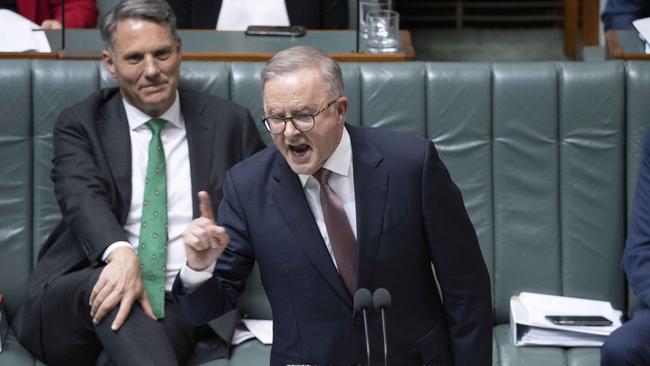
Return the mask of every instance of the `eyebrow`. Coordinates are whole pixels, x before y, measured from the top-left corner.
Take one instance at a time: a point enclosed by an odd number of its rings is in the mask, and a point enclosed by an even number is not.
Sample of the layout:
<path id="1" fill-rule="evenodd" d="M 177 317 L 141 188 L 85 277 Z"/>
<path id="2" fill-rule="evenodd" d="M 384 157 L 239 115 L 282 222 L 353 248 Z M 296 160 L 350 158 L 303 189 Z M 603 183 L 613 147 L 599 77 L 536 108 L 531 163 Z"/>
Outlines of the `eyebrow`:
<path id="1" fill-rule="evenodd" d="M 305 105 L 293 110 L 289 111 L 291 115 L 301 114 L 302 113 L 313 113 L 317 109 L 312 106 L 308 105 Z M 275 107 L 269 107 L 268 114 L 271 115 L 277 116 L 281 115 L 279 110 L 274 108 Z"/>
<path id="2" fill-rule="evenodd" d="M 168 52 L 170 52 L 173 50 L 173 46 L 169 45 L 166 45 L 152 51 L 151 52 L 154 56 Z M 141 57 L 148 52 L 136 51 L 130 51 L 125 53 L 122 57 L 123 59 L 127 59 L 135 57 Z"/>

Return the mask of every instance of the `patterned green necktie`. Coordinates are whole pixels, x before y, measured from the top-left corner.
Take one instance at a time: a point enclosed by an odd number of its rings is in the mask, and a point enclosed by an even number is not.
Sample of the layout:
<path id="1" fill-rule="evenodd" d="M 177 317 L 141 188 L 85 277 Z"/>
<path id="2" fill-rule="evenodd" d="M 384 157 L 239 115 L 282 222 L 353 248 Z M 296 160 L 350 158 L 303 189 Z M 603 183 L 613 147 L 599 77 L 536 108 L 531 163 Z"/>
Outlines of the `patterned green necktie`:
<path id="1" fill-rule="evenodd" d="M 168 238 L 167 229 L 167 198 L 165 157 L 160 134 L 167 121 L 163 119 L 153 119 L 147 122 L 147 126 L 153 131 L 148 150 L 148 161 L 145 182 L 138 253 L 141 263 L 141 276 L 150 303 L 157 318 L 163 318 L 165 305 L 164 292 L 166 273 L 167 242 Z"/>

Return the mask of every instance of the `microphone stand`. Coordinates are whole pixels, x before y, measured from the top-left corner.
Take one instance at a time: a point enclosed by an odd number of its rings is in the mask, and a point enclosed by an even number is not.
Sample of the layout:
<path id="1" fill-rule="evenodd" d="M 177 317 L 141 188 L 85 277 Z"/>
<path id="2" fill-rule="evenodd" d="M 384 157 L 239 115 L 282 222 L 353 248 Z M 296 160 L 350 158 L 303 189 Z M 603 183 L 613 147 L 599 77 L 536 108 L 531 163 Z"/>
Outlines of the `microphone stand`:
<path id="1" fill-rule="evenodd" d="M 368 364 L 370 366 L 371 359 L 370 358 L 370 345 L 368 327 L 367 314 L 367 310 L 371 307 L 373 303 L 373 299 L 371 294 L 369 290 L 365 288 L 359 288 L 354 295 L 353 302 L 355 314 L 355 317 L 358 312 L 361 312 L 363 316 L 364 328 L 365 333 L 366 349 Z"/>
<path id="2" fill-rule="evenodd" d="M 61 31 L 62 37 L 62 50 L 65 50 L 65 4 L 65 0 L 61 0 L 61 23 L 62 27 Z"/>
<path id="3" fill-rule="evenodd" d="M 385 313 L 384 308 L 381 308 L 382 328 L 383 332 L 383 336 L 384 356 L 384 365 L 386 366 L 388 365 L 387 360 L 388 351 L 387 338 L 385 315 Z"/>
<path id="4" fill-rule="evenodd" d="M 363 312 L 362 310 L 364 321 L 364 326 L 366 342 L 366 349 L 368 364 L 370 366 L 370 351 L 369 338 L 368 327 L 367 316 L 367 312 L 365 308 L 363 308 Z"/>
<path id="5" fill-rule="evenodd" d="M 374 291 L 373 297 L 373 306 L 376 310 L 381 312 L 382 327 L 383 335 L 384 357 L 384 365 L 387 366 L 388 364 L 388 346 L 386 326 L 385 312 L 391 305 L 392 300 L 389 291 L 384 288 L 379 288 Z"/>

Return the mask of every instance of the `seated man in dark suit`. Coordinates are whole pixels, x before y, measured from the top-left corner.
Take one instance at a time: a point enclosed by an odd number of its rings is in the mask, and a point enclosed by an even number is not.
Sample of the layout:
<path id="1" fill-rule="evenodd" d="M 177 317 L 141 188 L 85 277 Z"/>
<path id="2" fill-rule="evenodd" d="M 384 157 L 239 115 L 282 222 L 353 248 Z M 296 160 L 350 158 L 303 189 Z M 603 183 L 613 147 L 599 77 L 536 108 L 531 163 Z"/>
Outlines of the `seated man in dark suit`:
<path id="1" fill-rule="evenodd" d="M 234 307 L 256 260 L 273 311 L 273 342 L 270 365 L 302 364 L 317 365 L 338 365 L 367 364 L 363 321 L 353 310 L 353 295 L 360 289 L 386 288 L 392 295 L 392 306 L 387 314 L 390 365 L 438 365 L 479 366 L 491 364 L 492 332 L 490 281 L 473 226 L 466 212 L 460 192 L 451 179 L 432 142 L 416 136 L 374 128 L 355 127 L 344 123 L 349 100 L 345 97 L 340 67 L 323 52 L 307 47 L 294 47 L 276 54 L 262 72 L 265 123 L 275 144 L 234 167 L 226 174 L 223 197 L 216 226 L 207 193 L 202 193 L 202 217 L 193 221 L 184 234 L 188 260 L 172 290 L 187 319 L 197 326 Z M 383 362 L 381 316 L 373 310 L 368 319 L 372 364 Z M 442 292 L 437 291 L 436 278 Z"/>
<path id="2" fill-rule="evenodd" d="M 602 14 L 601 18 L 603 22 L 605 30 L 614 30 L 633 29 L 634 27 L 632 23 L 636 19 L 648 17 L 650 16 L 650 0 L 608 0 L 605 9 Z"/>
<path id="3" fill-rule="evenodd" d="M 181 59 L 173 12 L 164 0 L 124 0 L 103 19 L 101 31 L 106 47 L 102 55 L 107 68 L 120 87 L 100 91 L 60 114 L 53 135 L 54 155 L 52 177 L 62 219 L 41 249 L 38 262 L 30 279 L 27 298 L 14 323 L 19 341 L 39 359 L 50 365 L 93 365 L 103 349 L 112 363 L 122 365 L 183 365 L 192 355 L 198 341 L 212 331 L 206 327 L 189 327 L 179 322 L 175 305 L 168 294 L 177 273 L 186 260 L 181 234 L 199 213 L 197 191 L 208 191 L 217 205 L 226 169 L 263 147 L 248 110 L 218 98 L 177 89 Z"/>
<path id="4" fill-rule="evenodd" d="M 348 27 L 348 0 L 208 0 L 168 0 L 177 15 L 179 28 L 234 30 L 244 30 L 247 25 L 300 25 L 310 29 L 340 29 Z"/>
<path id="5" fill-rule="evenodd" d="M 632 319 L 624 324 L 610 335 L 606 340 L 602 350 L 601 364 L 605 366 L 633 366 L 650 365 L 650 128 L 646 133 L 640 163 L 632 212 L 629 222 L 627 240 L 623 255 L 623 266 L 630 286 L 640 301 Z"/>

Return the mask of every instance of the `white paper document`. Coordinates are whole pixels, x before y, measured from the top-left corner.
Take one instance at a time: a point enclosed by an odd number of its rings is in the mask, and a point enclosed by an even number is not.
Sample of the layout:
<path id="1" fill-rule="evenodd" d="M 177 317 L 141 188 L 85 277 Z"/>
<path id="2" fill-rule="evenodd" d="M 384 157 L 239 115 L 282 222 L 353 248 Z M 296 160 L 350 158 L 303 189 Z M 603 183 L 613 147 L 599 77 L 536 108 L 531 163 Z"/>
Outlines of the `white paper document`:
<path id="1" fill-rule="evenodd" d="M 254 338 L 258 339 L 262 343 L 268 345 L 272 344 L 273 332 L 273 324 L 272 320 L 242 319 L 242 323 L 235 330 L 231 343 L 233 345 L 237 345 L 249 339 Z"/>
<path id="2" fill-rule="evenodd" d="M 609 302 L 568 297 L 523 292 L 510 298 L 510 314 L 511 332 L 515 346 L 530 345 L 565 346 L 602 346 L 604 339 L 617 328 L 621 326 L 621 320 L 622 312 L 613 308 Z M 612 326 L 587 326 L 557 325 L 546 319 L 546 315 L 559 315 L 602 316 L 612 321 Z"/>
<path id="3" fill-rule="evenodd" d="M 650 38 L 650 17 L 644 18 L 633 21 L 633 24 L 639 33 L 639 34 L 645 45 L 645 54 L 650 53 L 650 46 L 649 42 Z"/>
<path id="4" fill-rule="evenodd" d="M 51 48 L 44 33 L 38 25 L 23 17 L 11 11 L 4 9 L 0 9 L 0 52 L 24 52 L 28 51 L 43 52 L 51 52 Z"/>

